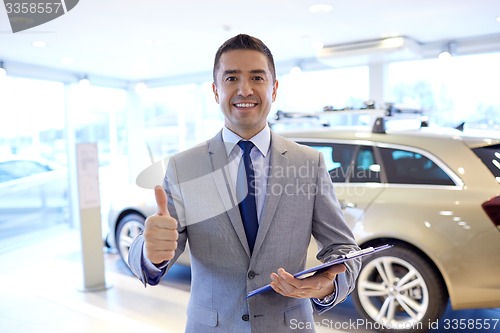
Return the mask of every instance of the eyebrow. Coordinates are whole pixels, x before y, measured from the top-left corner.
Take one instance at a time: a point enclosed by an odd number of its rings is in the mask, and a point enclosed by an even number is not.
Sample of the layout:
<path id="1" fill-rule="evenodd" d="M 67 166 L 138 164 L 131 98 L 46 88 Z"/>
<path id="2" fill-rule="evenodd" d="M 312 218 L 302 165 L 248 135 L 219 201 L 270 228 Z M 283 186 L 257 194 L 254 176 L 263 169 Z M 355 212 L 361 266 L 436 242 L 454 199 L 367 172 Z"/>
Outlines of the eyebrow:
<path id="1" fill-rule="evenodd" d="M 223 76 L 234 74 L 239 74 L 243 71 L 239 70 L 226 70 L 223 72 Z M 256 69 L 249 72 L 252 74 L 266 74 L 266 71 L 262 69 Z"/>

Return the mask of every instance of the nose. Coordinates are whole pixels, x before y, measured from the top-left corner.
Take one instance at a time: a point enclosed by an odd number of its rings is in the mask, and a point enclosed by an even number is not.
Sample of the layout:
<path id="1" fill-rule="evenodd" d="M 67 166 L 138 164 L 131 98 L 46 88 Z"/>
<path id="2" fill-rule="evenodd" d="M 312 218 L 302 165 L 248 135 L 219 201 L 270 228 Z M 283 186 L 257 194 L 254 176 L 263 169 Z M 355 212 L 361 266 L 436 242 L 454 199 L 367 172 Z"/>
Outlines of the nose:
<path id="1" fill-rule="evenodd" d="M 253 94 L 253 88 L 251 82 L 248 80 L 241 80 L 239 81 L 238 90 L 238 95 L 245 97 Z"/>

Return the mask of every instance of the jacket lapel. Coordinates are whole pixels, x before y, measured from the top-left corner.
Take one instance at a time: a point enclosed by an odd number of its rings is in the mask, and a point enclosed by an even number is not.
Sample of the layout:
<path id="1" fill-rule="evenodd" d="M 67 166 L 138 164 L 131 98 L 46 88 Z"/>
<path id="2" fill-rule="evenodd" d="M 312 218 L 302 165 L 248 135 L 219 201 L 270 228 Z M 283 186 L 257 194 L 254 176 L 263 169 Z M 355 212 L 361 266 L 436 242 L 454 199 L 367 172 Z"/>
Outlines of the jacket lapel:
<path id="1" fill-rule="evenodd" d="M 271 142 L 270 169 L 267 186 L 265 203 L 260 222 L 255 245 L 253 253 L 257 253 L 261 247 L 281 199 L 281 191 L 275 195 L 276 189 L 283 190 L 286 181 L 285 177 L 286 173 L 284 170 L 287 170 L 289 161 L 286 155 L 287 150 L 285 140 L 271 131 Z"/>
<path id="2" fill-rule="evenodd" d="M 217 188 L 220 197 L 234 229 L 248 256 L 250 257 L 250 252 L 238 206 L 235 194 L 230 179 L 230 174 L 228 168 L 228 157 L 222 138 L 222 131 L 209 141 L 208 152 L 209 150 L 212 172 L 212 176 Z"/>

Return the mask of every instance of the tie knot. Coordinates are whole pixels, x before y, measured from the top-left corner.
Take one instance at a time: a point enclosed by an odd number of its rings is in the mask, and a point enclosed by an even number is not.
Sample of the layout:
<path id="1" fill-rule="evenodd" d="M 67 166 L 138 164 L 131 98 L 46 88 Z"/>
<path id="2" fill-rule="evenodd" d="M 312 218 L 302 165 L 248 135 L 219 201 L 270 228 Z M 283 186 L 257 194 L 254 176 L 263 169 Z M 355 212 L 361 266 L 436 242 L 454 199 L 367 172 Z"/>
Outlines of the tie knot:
<path id="1" fill-rule="evenodd" d="M 254 146 L 254 144 L 250 141 L 246 141 L 240 140 L 238 143 L 238 144 L 243 151 L 243 154 L 248 155 L 250 154 L 250 152 Z"/>

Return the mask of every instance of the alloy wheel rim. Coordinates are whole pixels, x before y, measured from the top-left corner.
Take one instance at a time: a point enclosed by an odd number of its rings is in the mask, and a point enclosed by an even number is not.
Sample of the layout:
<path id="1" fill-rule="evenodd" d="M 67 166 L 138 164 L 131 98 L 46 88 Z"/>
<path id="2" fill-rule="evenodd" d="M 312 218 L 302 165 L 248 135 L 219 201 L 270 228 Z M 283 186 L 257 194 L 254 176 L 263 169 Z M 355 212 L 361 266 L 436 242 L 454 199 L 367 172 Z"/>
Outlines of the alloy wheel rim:
<path id="1" fill-rule="evenodd" d="M 120 232 L 118 236 L 119 248 L 120 253 L 127 263 L 128 261 L 128 257 L 131 245 L 135 238 L 142 232 L 143 228 L 143 224 L 137 221 L 130 221 L 125 223 Z"/>
<path id="2" fill-rule="evenodd" d="M 426 313 L 429 305 L 429 293 L 427 285 L 423 277 L 415 267 L 406 261 L 395 257 L 379 257 L 367 263 L 360 274 L 358 281 L 358 292 L 360 303 L 367 314 L 376 322 L 388 328 L 395 329 L 403 329 L 412 327 L 422 320 Z"/>

